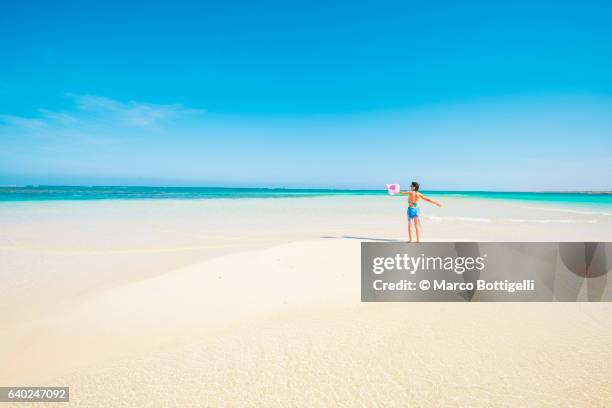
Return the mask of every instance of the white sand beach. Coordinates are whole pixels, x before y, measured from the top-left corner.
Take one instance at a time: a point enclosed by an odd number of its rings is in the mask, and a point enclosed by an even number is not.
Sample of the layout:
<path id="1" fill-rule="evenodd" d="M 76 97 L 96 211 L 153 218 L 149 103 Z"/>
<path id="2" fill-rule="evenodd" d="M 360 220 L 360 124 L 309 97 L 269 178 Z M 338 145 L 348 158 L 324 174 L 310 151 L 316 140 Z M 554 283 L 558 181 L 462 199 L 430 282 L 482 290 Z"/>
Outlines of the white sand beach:
<path id="1" fill-rule="evenodd" d="M 383 195 L 260 199 L 55 201 L 0 203 L 0 307 L 3 323 L 0 329 L 0 385 L 43 385 L 70 386 L 71 406 L 101 407 L 224 406 L 390 406 L 493 406 L 608 407 L 612 402 L 612 303 L 412 303 L 374 304 L 360 302 L 360 241 L 406 240 L 405 201 Z M 459 197 L 442 199 L 444 207 L 423 206 L 423 241 L 612 241 L 612 215 L 604 211 L 498 200 L 467 200 Z"/>

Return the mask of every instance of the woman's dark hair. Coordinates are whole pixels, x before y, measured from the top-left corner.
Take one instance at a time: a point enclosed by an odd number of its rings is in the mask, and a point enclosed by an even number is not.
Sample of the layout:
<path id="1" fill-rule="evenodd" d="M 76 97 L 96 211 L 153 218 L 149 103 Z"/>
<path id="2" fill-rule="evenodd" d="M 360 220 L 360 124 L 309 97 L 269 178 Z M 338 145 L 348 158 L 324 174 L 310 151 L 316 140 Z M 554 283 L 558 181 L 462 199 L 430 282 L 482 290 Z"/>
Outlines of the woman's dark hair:
<path id="1" fill-rule="evenodd" d="M 420 186 L 418 182 L 414 181 L 411 183 L 411 187 L 414 187 L 414 190 L 417 191 L 418 191 Z"/>

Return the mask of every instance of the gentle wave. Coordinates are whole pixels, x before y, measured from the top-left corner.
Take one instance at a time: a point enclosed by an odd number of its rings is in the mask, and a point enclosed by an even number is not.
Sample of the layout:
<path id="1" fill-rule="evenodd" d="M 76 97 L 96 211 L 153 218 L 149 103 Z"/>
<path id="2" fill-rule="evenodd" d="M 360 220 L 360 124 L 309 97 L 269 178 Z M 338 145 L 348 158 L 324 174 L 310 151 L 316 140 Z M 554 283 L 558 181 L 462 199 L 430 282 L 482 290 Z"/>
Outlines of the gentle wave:
<path id="1" fill-rule="evenodd" d="M 518 206 L 518 208 L 545 211 L 560 212 L 572 214 L 587 215 L 595 215 L 612 216 L 612 213 L 604 212 L 600 212 L 580 210 L 571 209 L 557 208 L 544 207 L 524 206 Z"/>
<path id="2" fill-rule="evenodd" d="M 466 217 L 449 216 L 445 217 L 435 216 L 427 216 L 426 218 L 430 220 L 438 222 L 445 221 L 461 221 L 476 222 L 487 223 L 492 222 L 492 220 L 488 218 Z"/>
<path id="3" fill-rule="evenodd" d="M 568 219 L 509 219 L 510 222 L 521 223 L 539 223 L 543 224 L 556 223 L 591 223 L 589 224 L 597 223 L 597 220 L 591 219 L 586 220 Z"/>
<path id="4" fill-rule="evenodd" d="M 570 223 L 584 223 L 593 224 L 598 222 L 594 219 L 581 220 L 579 219 L 525 219 L 513 218 L 507 219 L 502 218 L 494 220 L 500 222 L 525 223 L 552 224 L 557 223 L 565 224 Z M 442 216 L 425 216 L 426 219 L 436 222 L 451 221 L 459 221 L 483 223 L 488 223 L 493 222 L 493 220 L 489 218 L 449 216 L 444 217 Z"/>

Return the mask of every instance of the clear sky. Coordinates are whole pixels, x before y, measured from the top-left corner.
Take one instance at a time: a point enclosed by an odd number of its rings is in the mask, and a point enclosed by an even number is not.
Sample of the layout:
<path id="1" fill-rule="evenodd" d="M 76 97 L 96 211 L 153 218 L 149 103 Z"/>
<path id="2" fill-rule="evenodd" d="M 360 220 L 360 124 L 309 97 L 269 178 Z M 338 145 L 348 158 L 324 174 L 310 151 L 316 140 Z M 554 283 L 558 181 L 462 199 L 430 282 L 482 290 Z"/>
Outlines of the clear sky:
<path id="1" fill-rule="evenodd" d="M 167 185 L 376 188 L 387 182 L 407 183 L 417 178 L 425 188 L 516 190 L 612 190 L 612 4 L 608 1 L 461 1 L 403 1 L 207 2 L 79 2 L 17 1 L 2 5 L 0 21 L 0 184 L 64 184 Z"/>

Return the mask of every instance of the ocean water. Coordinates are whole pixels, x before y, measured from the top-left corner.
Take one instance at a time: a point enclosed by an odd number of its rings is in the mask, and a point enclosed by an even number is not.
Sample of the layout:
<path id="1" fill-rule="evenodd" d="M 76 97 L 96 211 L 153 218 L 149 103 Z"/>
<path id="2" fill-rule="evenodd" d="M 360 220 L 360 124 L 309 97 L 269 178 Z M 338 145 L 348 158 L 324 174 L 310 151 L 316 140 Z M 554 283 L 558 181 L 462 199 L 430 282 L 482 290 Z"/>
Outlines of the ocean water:
<path id="1" fill-rule="evenodd" d="M 38 201 L 61 200 L 110 200 L 114 199 L 123 200 L 146 199 L 214 199 L 269 198 L 343 196 L 388 195 L 386 189 L 374 190 L 312 189 L 250 188 L 196 187 L 148 187 L 126 186 L 28 186 L 24 187 L 0 187 L 0 201 Z M 440 197 L 454 197 L 470 199 L 515 200 L 526 202 L 558 204 L 577 206 L 598 207 L 612 210 L 612 194 L 608 193 L 582 192 L 498 192 L 476 191 L 423 191 L 424 194 Z"/>
<path id="2" fill-rule="evenodd" d="M 386 190 L 350 190 L 316 189 L 246 188 L 202 187 L 151 187 L 129 186 L 29 186 L 25 187 L 0 187 L 0 201 L 28 201 L 61 200 L 143 199 L 213 199 L 224 198 L 228 199 L 296 197 L 350 195 L 383 195 L 387 194 Z"/>

